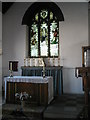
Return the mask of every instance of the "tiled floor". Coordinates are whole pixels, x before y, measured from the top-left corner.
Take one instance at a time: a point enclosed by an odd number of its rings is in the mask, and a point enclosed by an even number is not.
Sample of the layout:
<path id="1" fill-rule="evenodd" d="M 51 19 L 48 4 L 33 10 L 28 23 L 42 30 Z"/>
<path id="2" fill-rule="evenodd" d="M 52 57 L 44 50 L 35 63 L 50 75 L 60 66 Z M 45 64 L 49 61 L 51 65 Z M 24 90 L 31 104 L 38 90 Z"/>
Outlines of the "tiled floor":
<path id="1" fill-rule="evenodd" d="M 3 119 L 8 120 L 12 120 L 10 119 L 14 120 L 16 119 L 20 119 L 24 120 L 22 119 L 28 120 L 33 119 L 38 120 L 36 119 L 34 118 L 38 118 L 40 120 L 42 119 L 42 115 L 45 108 L 44 106 L 35 106 L 31 107 L 30 105 L 26 106 L 25 104 L 25 108 L 24 106 L 23 110 L 21 110 L 21 106 L 16 104 L 6 104 L 4 105 L 3 106 L 3 110 L 2 108 L 3 112 Z M 16 110 L 17 108 L 17 112 Z"/>
<path id="2" fill-rule="evenodd" d="M 56 99 L 56 100 L 52 102 L 52 104 L 47 107 L 44 113 L 44 119 L 63 119 L 61 118 L 65 119 L 67 118 L 70 119 L 75 119 L 79 118 L 82 111 L 84 107 L 84 97 L 81 95 L 64 95 L 60 97 Z"/>
<path id="3" fill-rule="evenodd" d="M 2 116 L 2 94 L 0 92 L 0 120 L 1 120 Z"/>
<path id="4" fill-rule="evenodd" d="M 29 106 L 24 109 L 24 114 L 25 116 L 22 115 L 21 117 L 19 113 L 12 113 L 14 112 L 11 112 L 15 110 L 16 106 L 14 104 L 14 108 L 12 105 L 3 105 L 3 117 L 4 119 L 2 120 L 10 120 L 10 119 L 15 120 L 17 120 L 15 119 L 19 117 L 19 120 L 32 120 L 30 119 L 35 120 L 49 120 L 47 119 L 52 120 L 54 120 L 59 119 L 57 120 L 61 119 L 59 120 L 64 119 L 76 119 L 80 118 L 82 112 L 84 107 L 84 96 L 80 95 L 75 95 L 71 94 L 73 95 L 64 95 L 55 99 L 55 101 L 54 99 L 50 105 L 49 104 L 47 108 L 43 107 L 39 107 L 31 108 Z M 10 112 L 9 111 L 10 109 L 12 111 Z M 40 116 L 41 114 L 41 118 Z M 28 116 L 30 117 L 27 117 Z"/>

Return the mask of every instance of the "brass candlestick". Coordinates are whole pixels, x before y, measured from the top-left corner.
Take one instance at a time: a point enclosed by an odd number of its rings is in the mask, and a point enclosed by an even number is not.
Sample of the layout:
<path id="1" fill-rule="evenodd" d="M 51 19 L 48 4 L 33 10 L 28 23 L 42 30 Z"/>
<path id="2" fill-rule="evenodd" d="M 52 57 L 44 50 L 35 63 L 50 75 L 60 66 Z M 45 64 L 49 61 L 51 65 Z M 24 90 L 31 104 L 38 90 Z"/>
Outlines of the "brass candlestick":
<path id="1" fill-rule="evenodd" d="M 28 58 L 26 58 L 26 66 L 28 66 Z"/>
<path id="2" fill-rule="evenodd" d="M 26 58 L 24 58 L 24 66 L 26 66 Z"/>
<path id="3" fill-rule="evenodd" d="M 43 79 L 45 76 L 45 65 L 44 58 L 42 62 L 43 66 L 43 72 L 42 70 L 43 74 Z"/>
<path id="4" fill-rule="evenodd" d="M 60 66 L 60 57 L 58 57 L 58 66 Z"/>
<path id="5" fill-rule="evenodd" d="M 13 73 L 12 75 L 13 71 L 11 69 L 10 72 L 10 77 L 13 77 Z"/>
<path id="6" fill-rule="evenodd" d="M 48 57 L 48 66 L 50 66 L 50 57 Z"/>
<path id="7" fill-rule="evenodd" d="M 28 58 L 28 66 L 30 66 L 30 58 Z"/>
<path id="8" fill-rule="evenodd" d="M 55 66 L 55 59 L 53 55 L 53 66 Z"/>
<path id="9" fill-rule="evenodd" d="M 35 66 L 35 58 L 33 58 L 33 66 Z"/>
<path id="10" fill-rule="evenodd" d="M 45 76 L 45 65 L 43 65 L 43 79 Z"/>
<path id="11" fill-rule="evenodd" d="M 40 67 L 42 65 L 42 61 L 40 57 L 38 61 Z"/>

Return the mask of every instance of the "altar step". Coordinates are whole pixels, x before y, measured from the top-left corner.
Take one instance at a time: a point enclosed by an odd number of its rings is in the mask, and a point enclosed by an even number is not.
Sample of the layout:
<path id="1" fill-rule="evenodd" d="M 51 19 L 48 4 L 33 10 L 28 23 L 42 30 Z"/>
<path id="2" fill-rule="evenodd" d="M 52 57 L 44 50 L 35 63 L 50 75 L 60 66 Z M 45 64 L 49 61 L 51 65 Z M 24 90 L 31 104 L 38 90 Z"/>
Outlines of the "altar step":
<path id="1" fill-rule="evenodd" d="M 43 114 L 44 109 L 45 111 L 45 107 L 43 106 L 34 106 L 30 107 L 30 105 L 24 107 L 24 108 L 21 112 L 21 106 L 16 104 L 5 104 L 2 106 L 2 110 L 3 118 L 2 120 L 32 120 L 30 119 L 35 120 L 42 120 Z"/>
<path id="2" fill-rule="evenodd" d="M 44 120 L 62 120 L 66 119 L 64 120 L 68 119 L 73 120 L 79 120 L 77 119 L 83 120 L 81 119 L 85 117 L 84 113 L 85 114 L 84 108 L 85 108 L 84 100 L 84 96 L 82 95 L 76 95 L 70 94 L 72 95 L 68 94 L 70 95 L 63 95 L 54 100 L 46 109 L 44 112 L 43 116 Z"/>
<path id="3" fill-rule="evenodd" d="M 82 95 L 76 95 L 70 94 L 72 95 L 63 95 L 57 98 L 54 99 L 56 100 L 53 100 L 51 104 L 46 107 L 42 106 L 32 106 L 32 107 L 29 105 L 25 106 L 23 110 L 23 114 L 19 112 L 16 112 L 15 114 L 15 110 L 17 107 L 19 111 L 20 109 L 20 105 L 14 104 L 4 104 L 3 107 L 3 111 L 2 109 L 3 115 L 3 120 L 32 120 L 30 119 L 35 120 L 58 120 L 67 119 L 67 118 L 71 120 L 75 119 L 75 120 L 79 119 L 82 120 L 83 116 L 84 118 L 83 114 L 85 113 L 84 108 L 84 96 Z"/>

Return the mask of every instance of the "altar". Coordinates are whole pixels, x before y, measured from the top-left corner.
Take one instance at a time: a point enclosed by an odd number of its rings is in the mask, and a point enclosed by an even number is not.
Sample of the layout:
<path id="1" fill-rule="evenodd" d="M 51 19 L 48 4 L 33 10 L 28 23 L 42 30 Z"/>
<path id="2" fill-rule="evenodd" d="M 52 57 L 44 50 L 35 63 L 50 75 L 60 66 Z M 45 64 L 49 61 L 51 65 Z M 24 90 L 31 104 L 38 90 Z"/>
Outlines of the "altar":
<path id="1" fill-rule="evenodd" d="M 18 103 L 16 99 L 15 98 L 15 94 L 18 93 L 24 92 L 28 93 L 29 97 L 26 101 L 25 101 L 27 105 L 27 103 L 39 105 L 46 105 L 50 103 L 53 99 L 53 77 L 49 76 L 44 77 L 44 78 L 40 76 L 15 76 L 11 77 L 6 77 L 4 78 L 5 86 L 5 97 L 6 103 Z"/>

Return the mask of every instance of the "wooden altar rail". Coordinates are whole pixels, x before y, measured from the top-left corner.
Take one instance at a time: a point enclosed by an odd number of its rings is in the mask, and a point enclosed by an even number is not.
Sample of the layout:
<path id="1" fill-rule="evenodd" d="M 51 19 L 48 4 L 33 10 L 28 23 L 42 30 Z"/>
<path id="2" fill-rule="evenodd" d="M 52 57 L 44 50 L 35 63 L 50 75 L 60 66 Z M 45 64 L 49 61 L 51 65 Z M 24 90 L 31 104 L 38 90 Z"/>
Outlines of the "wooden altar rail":
<path id="1" fill-rule="evenodd" d="M 85 104 L 88 111 L 88 116 L 89 114 L 89 98 L 90 84 L 90 67 L 77 67 L 76 69 L 76 73 L 77 77 L 82 77 L 84 87 L 85 97 Z"/>
<path id="2" fill-rule="evenodd" d="M 90 46 L 83 46 L 82 49 L 82 66 L 85 67 L 85 66 L 84 53 L 85 51 L 90 50 Z"/>
<path id="3" fill-rule="evenodd" d="M 53 76 L 53 80 L 54 86 L 53 85 L 54 91 L 54 96 L 61 96 L 59 95 L 63 94 L 63 67 L 62 66 L 58 67 L 60 66 L 57 66 L 53 67 L 55 66 L 51 66 L 49 67 L 45 67 L 45 75 L 48 76 Z M 42 73 L 43 67 L 41 66 L 36 67 L 38 66 L 31 66 L 33 67 L 29 66 L 31 67 L 27 66 L 26 67 L 24 66 L 21 67 L 22 71 L 22 76 L 42 76 Z"/>

